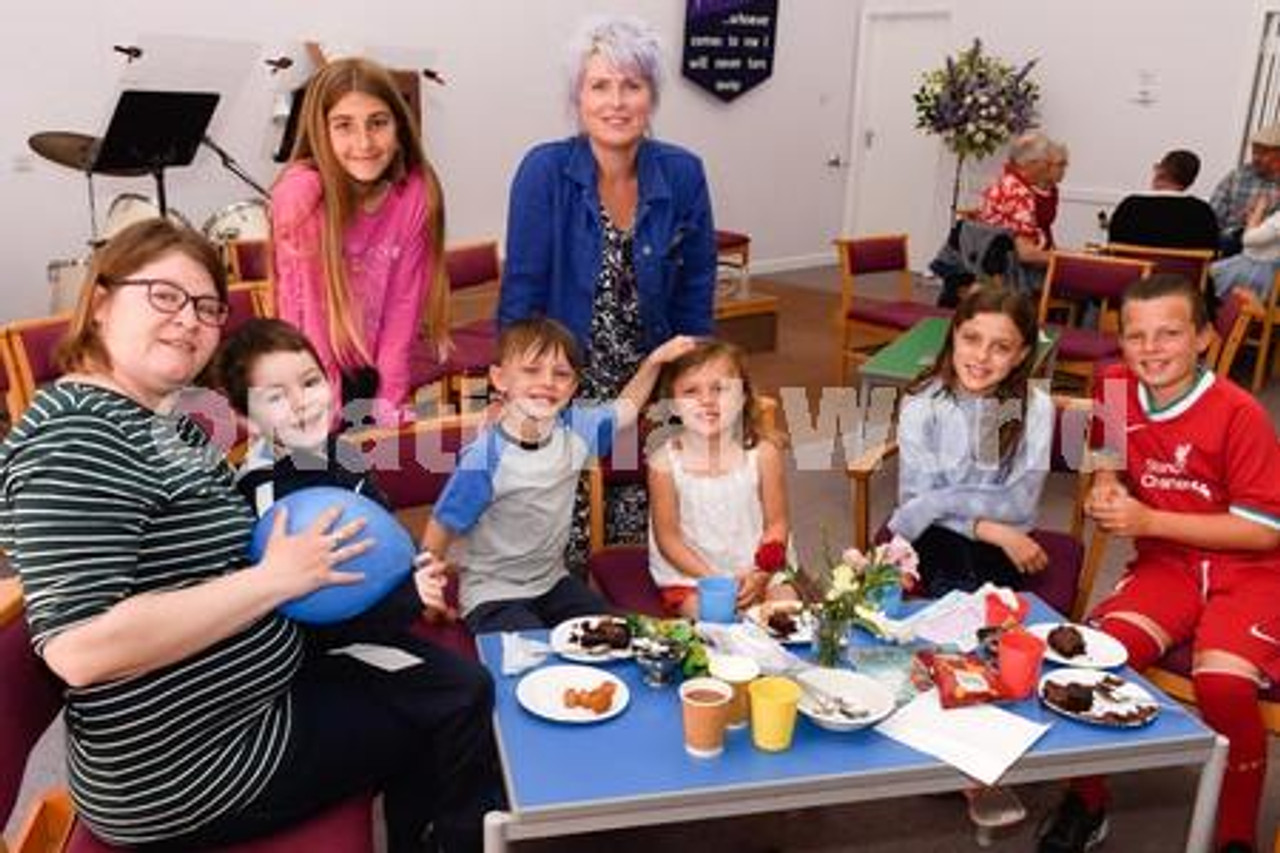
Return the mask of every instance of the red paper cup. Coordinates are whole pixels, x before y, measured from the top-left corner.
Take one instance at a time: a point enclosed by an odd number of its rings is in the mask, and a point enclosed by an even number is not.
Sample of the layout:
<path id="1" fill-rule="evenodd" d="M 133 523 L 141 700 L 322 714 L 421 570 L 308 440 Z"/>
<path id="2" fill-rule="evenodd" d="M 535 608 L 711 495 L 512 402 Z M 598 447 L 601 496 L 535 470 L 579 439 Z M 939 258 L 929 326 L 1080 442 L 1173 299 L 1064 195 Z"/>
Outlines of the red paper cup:
<path id="1" fill-rule="evenodd" d="M 1001 626 L 1007 623 L 1021 623 L 1029 609 L 1029 604 L 1022 596 L 1017 595 L 1016 609 L 1010 608 L 1001 597 L 993 593 L 988 593 L 985 600 L 985 606 L 986 626 Z"/>
<path id="2" fill-rule="evenodd" d="M 1041 664 L 1047 644 L 1036 636 L 1020 629 L 1003 632 L 999 639 L 997 653 L 999 679 L 1005 695 L 1010 698 L 1023 699 L 1031 696 L 1039 679 Z"/>

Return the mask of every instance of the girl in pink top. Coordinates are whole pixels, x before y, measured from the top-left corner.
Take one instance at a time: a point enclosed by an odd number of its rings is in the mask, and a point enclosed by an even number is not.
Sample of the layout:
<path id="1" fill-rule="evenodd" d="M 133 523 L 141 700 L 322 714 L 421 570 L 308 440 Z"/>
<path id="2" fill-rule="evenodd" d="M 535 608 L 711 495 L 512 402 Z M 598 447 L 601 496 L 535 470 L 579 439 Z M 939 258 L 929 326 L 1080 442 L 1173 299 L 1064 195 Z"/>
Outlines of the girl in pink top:
<path id="1" fill-rule="evenodd" d="M 409 353 L 424 324 L 433 345 L 447 344 L 448 286 L 443 267 L 444 212 L 441 185 L 422 148 L 417 124 L 387 71 L 369 60 L 350 58 L 329 62 L 312 79 L 304 99 L 297 140 L 290 161 L 272 190 L 271 209 L 275 283 L 279 316 L 299 327 L 314 345 L 335 389 L 340 389 L 343 404 L 372 399 L 372 414 L 379 423 L 396 422 L 409 395 Z"/>

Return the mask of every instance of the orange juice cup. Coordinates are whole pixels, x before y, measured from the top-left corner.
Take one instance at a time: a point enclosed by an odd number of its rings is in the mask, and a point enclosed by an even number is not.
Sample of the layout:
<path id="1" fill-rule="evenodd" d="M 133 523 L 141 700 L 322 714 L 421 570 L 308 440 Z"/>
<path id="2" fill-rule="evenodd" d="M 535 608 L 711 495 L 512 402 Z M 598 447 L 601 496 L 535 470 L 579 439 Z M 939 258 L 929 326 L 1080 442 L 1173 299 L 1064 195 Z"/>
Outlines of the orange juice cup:
<path id="1" fill-rule="evenodd" d="M 685 749 L 691 755 L 701 758 L 717 757 L 723 750 L 725 729 L 728 718 L 729 707 L 734 695 L 734 688 L 729 684 L 716 678 L 695 678 L 684 682 L 680 687 Z"/>
<path id="2" fill-rule="evenodd" d="M 1037 636 L 1022 630 L 1010 630 L 1002 633 L 998 641 L 997 654 L 999 679 L 1005 695 L 1011 698 L 1024 699 L 1031 696 L 1038 681 L 1042 661 L 1047 644 Z"/>
<path id="3" fill-rule="evenodd" d="M 770 676 L 752 681 L 749 686 L 752 738 L 755 746 L 761 750 L 775 752 L 784 751 L 790 747 L 796 720 L 798 702 L 801 694 L 800 687 L 793 681 L 784 677 Z"/>
<path id="4" fill-rule="evenodd" d="M 749 683 L 760 675 L 760 668 L 756 661 L 746 655 L 712 655 L 709 665 L 709 672 L 712 677 L 720 679 L 733 687 L 734 694 L 729 706 L 727 727 L 733 730 L 746 726 L 749 720 Z"/>

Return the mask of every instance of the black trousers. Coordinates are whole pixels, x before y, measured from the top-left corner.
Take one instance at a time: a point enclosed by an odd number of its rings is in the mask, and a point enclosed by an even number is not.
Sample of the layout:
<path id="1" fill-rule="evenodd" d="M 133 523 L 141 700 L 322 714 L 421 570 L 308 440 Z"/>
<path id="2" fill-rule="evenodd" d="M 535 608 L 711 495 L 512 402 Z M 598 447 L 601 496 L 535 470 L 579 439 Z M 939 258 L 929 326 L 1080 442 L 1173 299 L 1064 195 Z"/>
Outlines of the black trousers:
<path id="1" fill-rule="evenodd" d="M 281 764 L 261 794 L 240 812 L 223 817 L 197 834 L 165 844 L 165 849 L 191 850 L 260 836 L 297 822 L 361 792 L 382 792 L 389 853 L 417 853 L 428 850 L 481 851 L 484 812 L 501 807 L 500 776 L 491 728 L 493 685 L 483 667 L 414 637 L 402 636 L 394 644 L 423 662 L 392 673 L 346 655 L 326 654 L 311 646 L 291 692 L 293 719 L 289 746 Z M 431 842 L 424 838 L 431 827 Z"/>
<path id="2" fill-rule="evenodd" d="M 970 539 L 942 526 L 934 525 L 926 529 L 912 544 L 918 553 L 923 595 L 932 598 L 940 597 L 954 590 L 973 591 L 987 582 L 1019 590 L 1023 584 L 1023 576 L 1001 548 L 991 544 Z"/>
<path id="3" fill-rule="evenodd" d="M 552 589 L 540 596 L 532 598 L 492 601 L 479 605 L 466 615 L 465 622 L 473 634 L 501 631 L 513 631 L 553 627 L 560 622 L 570 618 L 611 613 L 613 608 L 576 576 L 569 575 L 558 582 Z"/>

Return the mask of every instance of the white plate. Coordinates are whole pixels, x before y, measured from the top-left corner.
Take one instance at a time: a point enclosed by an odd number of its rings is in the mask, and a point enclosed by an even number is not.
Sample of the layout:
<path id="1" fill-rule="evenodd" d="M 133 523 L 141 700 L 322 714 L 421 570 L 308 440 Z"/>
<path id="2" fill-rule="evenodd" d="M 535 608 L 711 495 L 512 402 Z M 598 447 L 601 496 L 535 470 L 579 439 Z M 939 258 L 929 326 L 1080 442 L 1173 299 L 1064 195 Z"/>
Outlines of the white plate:
<path id="1" fill-rule="evenodd" d="M 620 714 L 629 703 L 629 691 L 626 685 L 614 675 L 602 669 L 578 665 L 552 665 L 535 670 L 525 675 L 516 686 L 516 697 L 521 706 L 533 714 L 555 722 L 580 724 L 602 722 Z M 613 683 L 615 690 L 610 709 L 598 714 L 589 709 L 578 707 L 568 708 L 565 703 L 565 692 L 570 689 L 593 690 L 605 682 Z"/>
<path id="2" fill-rule="evenodd" d="M 582 625 L 596 623 L 602 620 L 614 620 L 625 623 L 625 618 L 606 615 L 574 617 L 560 623 L 551 631 L 549 639 L 552 650 L 561 657 L 567 660 L 583 663 L 605 663 L 632 657 L 632 651 L 629 646 L 625 649 L 614 649 L 606 647 L 585 648 L 573 639 Z"/>
<path id="3" fill-rule="evenodd" d="M 1042 623 L 1028 626 L 1027 631 L 1048 643 L 1048 634 L 1054 629 L 1061 626 L 1074 627 L 1081 635 L 1085 645 L 1085 650 L 1082 654 L 1067 658 L 1050 647 L 1046 647 L 1045 658 L 1053 662 L 1079 668 L 1107 669 L 1123 666 L 1127 661 L 1127 650 L 1118 640 L 1103 632 L 1088 626 L 1072 623 Z"/>
<path id="4" fill-rule="evenodd" d="M 745 618 L 762 628 L 773 638 L 784 644 L 807 644 L 812 643 L 815 620 L 813 614 L 805 609 L 800 601 L 766 601 L 748 608 L 744 613 Z M 794 611 L 797 627 L 795 631 L 785 637 L 776 635 L 769 629 L 768 622 L 769 616 L 776 610 Z"/>
<path id="5" fill-rule="evenodd" d="M 1036 691 L 1041 703 L 1054 712 L 1069 718 L 1096 725 L 1117 728 L 1134 728 L 1144 726 L 1153 721 L 1159 712 L 1159 702 L 1143 688 L 1112 673 L 1096 669 L 1080 669 L 1069 668 L 1056 670 L 1047 674 L 1041 680 Z M 1045 685 L 1051 682 L 1061 685 L 1074 683 L 1094 686 L 1105 679 L 1111 679 L 1118 684 L 1105 695 L 1095 690 L 1093 704 L 1088 712 L 1069 711 L 1044 700 Z M 1154 709 L 1153 713 L 1143 719 L 1127 720 L 1106 719 L 1108 713 L 1128 714 L 1145 707 Z"/>
<path id="6" fill-rule="evenodd" d="M 798 707 L 799 711 L 820 727 L 834 731 L 852 731 L 875 724 L 891 713 L 895 707 L 894 698 L 890 690 L 878 681 L 865 675 L 847 670 L 814 667 L 798 673 L 794 676 L 802 685 L 802 692 L 806 685 L 811 685 L 824 695 L 843 700 L 848 708 L 856 708 L 867 711 L 866 715 L 852 718 L 841 713 L 825 714 L 819 712 L 811 695 L 803 691 Z"/>

